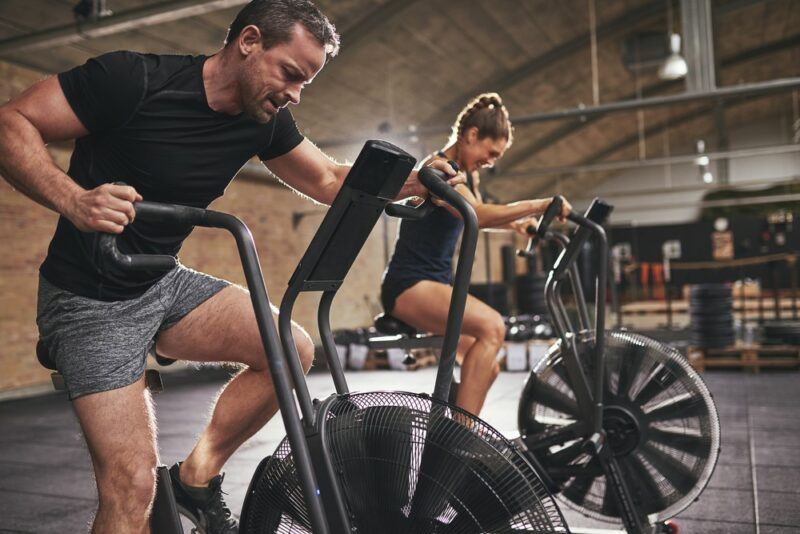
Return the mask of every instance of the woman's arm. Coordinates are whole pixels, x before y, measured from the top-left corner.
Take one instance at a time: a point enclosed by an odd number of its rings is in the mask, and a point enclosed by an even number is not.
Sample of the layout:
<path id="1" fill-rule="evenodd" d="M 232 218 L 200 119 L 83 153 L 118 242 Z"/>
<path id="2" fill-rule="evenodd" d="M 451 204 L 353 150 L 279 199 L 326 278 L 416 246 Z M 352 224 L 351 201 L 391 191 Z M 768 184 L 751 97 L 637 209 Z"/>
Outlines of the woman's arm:
<path id="1" fill-rule="evenodd" d="M 540 216 L 545 210 L 552 199 L 544 199 L 524 200 L 507 204 L 485 204 L 464 185 L 458 185 L 456 189 L 471 205 L 475 211 L 480 228 L 510 228 L 510 224 L 515 221 L 533 216 Z M 439 205 L 445 205 L 450 213 L 458 216 L 457 212 L 439 201 Z M 565 216 L 569 211 L 563 213 Z"/>

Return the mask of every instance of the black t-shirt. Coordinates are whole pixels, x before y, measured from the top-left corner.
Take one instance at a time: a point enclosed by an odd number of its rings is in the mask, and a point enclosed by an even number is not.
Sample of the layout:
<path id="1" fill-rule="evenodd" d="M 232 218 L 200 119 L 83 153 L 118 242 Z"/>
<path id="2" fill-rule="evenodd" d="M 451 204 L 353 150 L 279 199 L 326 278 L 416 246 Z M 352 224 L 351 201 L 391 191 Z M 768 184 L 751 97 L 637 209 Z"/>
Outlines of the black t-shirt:
<path id="1" fill-rule="evenodd" d="M 286 154 L 303 140 L 288 109 L 284 108 L 268 124 L 261 124 L 242 114 L 234 116 L 216 112 L 209 107 L 201 73 L 206 56 L 162 56 L 121 51 L 102 55 L 58 76 L 60 85 L 72 109 L 90 133 L 76 141 L 68 172 L 69 176 L 84 188 L 91 189 L 105 183 L 121 181 L 133 186 L 146 200 L 195 206 L 204 208 L 221 195 L 239 169 L 256 154 L 264 161 Z M 40 272 L 51 284 L 85 297 L 108 301 L 134 298 L 142 294 L 165 273 L 147 272 L 124 273 L 104 266 L 97 249 L 98 234 L 80 232 L 65 217 L 61 217 Z M 192 228 L 146 223 L 137 219 L 118 238 L 120 250 L 125 253 L 152 253 L 176 255 Z"/>

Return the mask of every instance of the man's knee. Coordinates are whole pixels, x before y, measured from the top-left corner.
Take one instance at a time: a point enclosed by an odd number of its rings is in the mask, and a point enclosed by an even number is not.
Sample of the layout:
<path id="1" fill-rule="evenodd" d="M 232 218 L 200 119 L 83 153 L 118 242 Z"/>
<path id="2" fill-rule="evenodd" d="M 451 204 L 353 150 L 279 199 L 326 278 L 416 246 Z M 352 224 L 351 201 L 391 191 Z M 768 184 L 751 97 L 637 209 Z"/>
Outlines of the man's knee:
<path id="1" fill-rule="evenodd" d="M 99 498 L 101 506 L 110 507 L 136 514 L 140 511 L 145 514 L 152 502 L 155 494 L 156 476 L 155 478 L 156 460 L 155 455 L 137 455 L 108 466 L 96 473 Z"/>
<path id="2" fill-rule="evenodd" d="M 310 336 L 305 330 L 295 324 L 292 332 L 299 358 L 302 364 L 303 369 L 306 373 L 313 364 L 314 356 L 314 343 Z M 259 349 L 254 358 L 246 362 L 249 368 L 256 371 L 267 371 L 269 368 L 268 363 L 263 351 Z"/>

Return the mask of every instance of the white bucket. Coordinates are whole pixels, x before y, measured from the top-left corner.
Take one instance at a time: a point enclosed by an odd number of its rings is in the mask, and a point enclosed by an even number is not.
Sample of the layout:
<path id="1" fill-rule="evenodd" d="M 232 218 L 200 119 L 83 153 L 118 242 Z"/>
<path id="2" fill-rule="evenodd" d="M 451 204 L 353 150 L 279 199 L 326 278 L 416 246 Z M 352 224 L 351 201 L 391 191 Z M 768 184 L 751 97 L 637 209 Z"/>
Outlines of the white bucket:
<path id="1" fill-rule="evenodd" d="M 369 349 L 366 345 L 358 344 L 349 344 L 349 366 L 351 369 L 360 370 L 364 368 L 366 362 Z"/>
<path id="2" fill-rule="evenodd" d="M 527 343 L 521 342 L 506 342 L 506 371 L 517 372 L 527 370 Z"/>
<path id="3" fill-rule="evenodd" d="M 406 353 L 404 349 L 398 348 L 391 348 L 386 350 L 388 363 L 390 368 L 394 370 L 407 370 L 407 365 L 403 363 L 406 357 Z"/>

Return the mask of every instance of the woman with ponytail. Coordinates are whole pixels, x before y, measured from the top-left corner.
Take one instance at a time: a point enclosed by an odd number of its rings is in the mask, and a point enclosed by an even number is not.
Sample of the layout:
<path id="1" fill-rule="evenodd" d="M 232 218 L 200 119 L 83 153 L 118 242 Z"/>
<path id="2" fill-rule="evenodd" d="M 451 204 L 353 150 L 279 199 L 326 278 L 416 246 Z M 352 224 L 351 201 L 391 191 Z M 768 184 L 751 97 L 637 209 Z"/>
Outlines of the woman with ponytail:
<path id="1" fill-rule="evenodd" d="M 463 223 L 455 211 L 440 205 L 431 214 L 419 221 L 401 220 L 393 255 L 383 277 L 381 299 L 385 312 L 419 330 L 439 334 L 444 333 L 452 291 L 452 260 Z M 503 205 L 483 204 L 479 189 L 479 169 L 493 166 L 513 141 L 513 131 L 506 108 L 496 93 L 478 95 L 463 108 L 452 127 L 452 133 L 445 147 L 428 157 L 426 164 L 435 159 L 453 160 L 466 174 L 468 183 L 455 186 L 457 190 L 467 199 L 475 210 L 480 228 L 509 228 L 520 232 L 545 211 L 551 199 L 525 200 Z M 500 314 L 478 299 L 468 295 L 457 358 L 461 366 L 461 382 L 456 399 L 456 405 L 476 415 L 481 411 L 487 392 L 500 371 L 496 356 L 504 341 L 505 325 Z M 566 216 L 571 208 L 565 201 L 561 217 Z"/>

